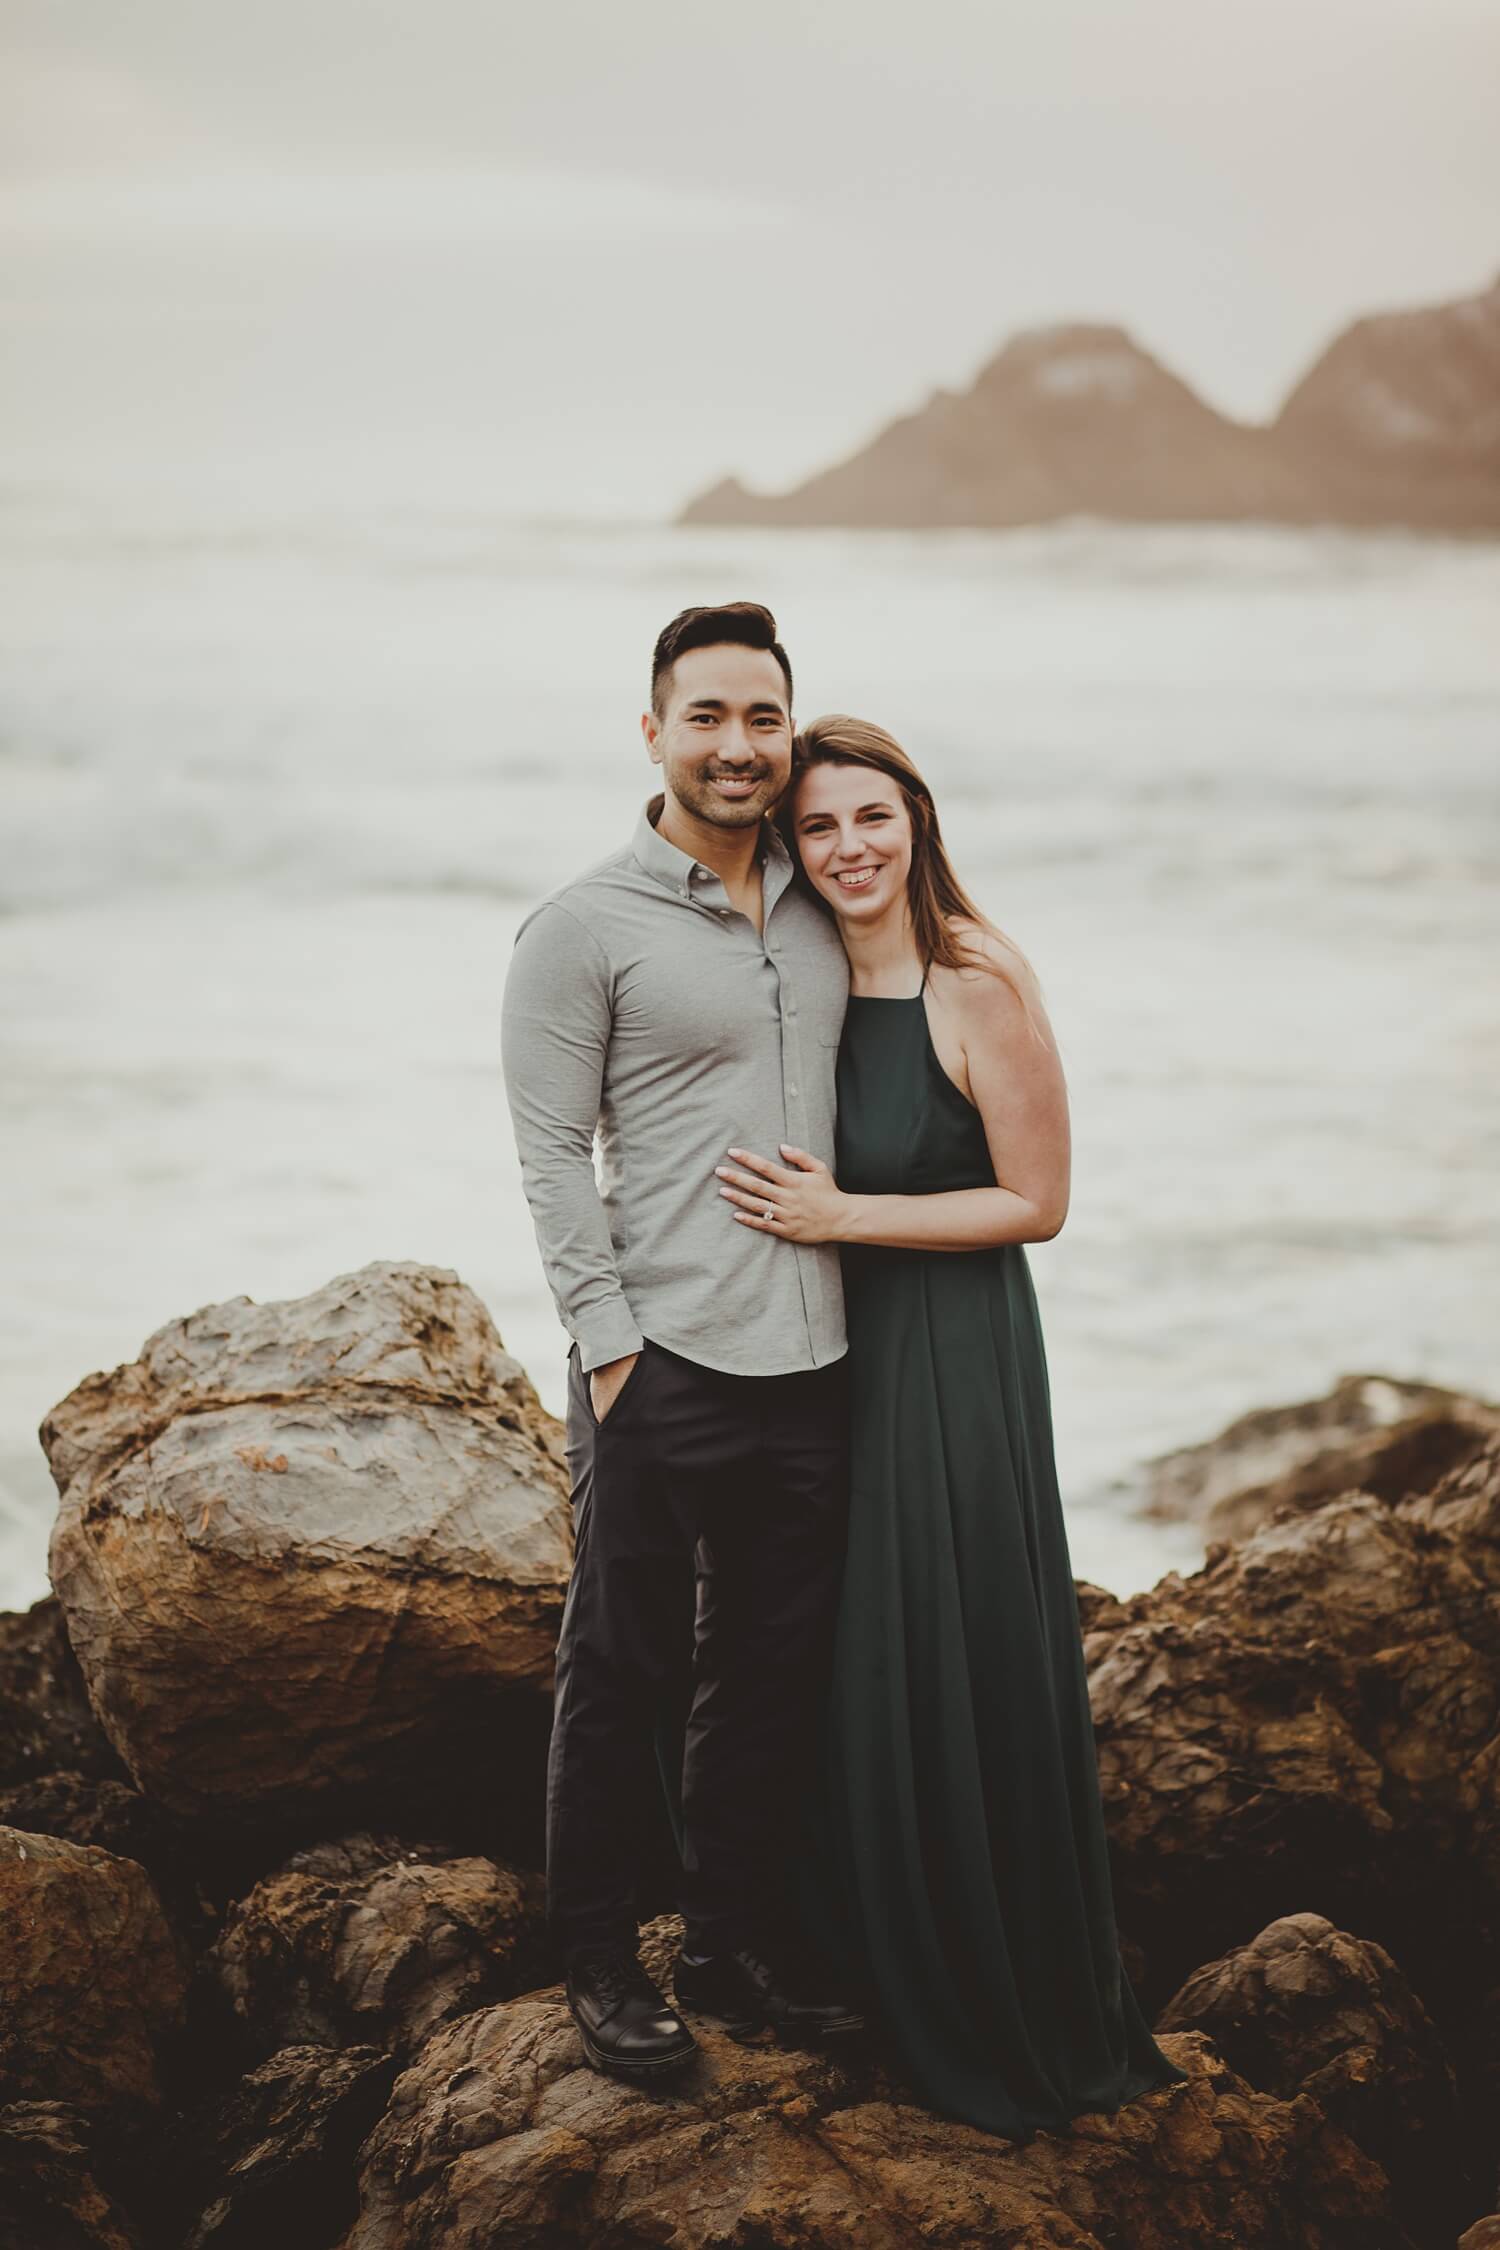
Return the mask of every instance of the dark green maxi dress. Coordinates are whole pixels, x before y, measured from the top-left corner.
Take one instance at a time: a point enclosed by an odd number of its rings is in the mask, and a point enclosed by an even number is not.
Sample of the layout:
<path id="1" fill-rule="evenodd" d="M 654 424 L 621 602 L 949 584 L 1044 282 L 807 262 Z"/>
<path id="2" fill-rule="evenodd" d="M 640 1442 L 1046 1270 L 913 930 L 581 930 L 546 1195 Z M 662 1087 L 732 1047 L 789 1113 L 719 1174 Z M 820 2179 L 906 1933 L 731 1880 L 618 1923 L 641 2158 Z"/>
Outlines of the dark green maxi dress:
<path id="1" fill-rule="evenodd" d="M 1157 2047 L 1120 1962 L 1081 1631 L 1054 1461 L 1049 1385 L 1038 1309 L 1022 1245 L 961 1252 L 851 1246 L 843 1253 L 853 1399 L 851 1521 L 822 1750 L 823 1786 L 804 1868 L 807 1912 L 824 1943 L 865 1988 L 900 2065 L 931 2108 L 1017 2140 L 1186 2077 Z M 838 1064 L 838 1184 L 850 1192 L 918 1194 L 996 1184 L 981 1117 L 937 1061 L 922 998 L 850 997 Z"/>

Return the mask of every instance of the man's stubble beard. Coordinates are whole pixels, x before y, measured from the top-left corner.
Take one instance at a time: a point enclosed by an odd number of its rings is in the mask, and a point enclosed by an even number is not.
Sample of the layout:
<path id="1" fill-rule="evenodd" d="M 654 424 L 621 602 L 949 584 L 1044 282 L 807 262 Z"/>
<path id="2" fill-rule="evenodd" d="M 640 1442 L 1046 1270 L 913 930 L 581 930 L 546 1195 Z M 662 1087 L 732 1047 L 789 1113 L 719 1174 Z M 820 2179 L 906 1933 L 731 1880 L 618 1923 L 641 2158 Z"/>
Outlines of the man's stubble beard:
<path id="1" fill-rule="evenodd" d="M 710 825 L 734 829 L 756 825 L 773 814 L 785 794 L 790 780 L 764 797 L 751 797 L 737 802 L 720 797 L 707 777 L 695 772 L 678 777 L 668 773 L 666 779 L 672 794 L 686 810 Z"/>

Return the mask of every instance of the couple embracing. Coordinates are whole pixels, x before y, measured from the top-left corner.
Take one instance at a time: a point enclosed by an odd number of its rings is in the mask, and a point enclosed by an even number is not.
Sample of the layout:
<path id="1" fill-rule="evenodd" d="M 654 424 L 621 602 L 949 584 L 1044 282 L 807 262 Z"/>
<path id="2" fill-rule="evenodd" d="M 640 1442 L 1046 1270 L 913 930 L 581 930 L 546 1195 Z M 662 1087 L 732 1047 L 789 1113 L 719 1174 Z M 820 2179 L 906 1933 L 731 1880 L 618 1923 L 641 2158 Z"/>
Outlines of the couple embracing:
<path id="1" fill-rule="evenodd" d="M 878 726 L 836 715 L 794 731 L 792 670 L 767 609 L 739 602 L 681 612 L 658 637 L 643 737 L 662 780 L 627 844 L 553 894 L 522 923 L 503 1001 L 504 1068 L 526 1193 L 570 1352 L 567 1436 L 577 1547 L 559 1640 L 547 1797 L 548 1912 L 584 2050 L 595 2067 L 648 2081 L 692 2062 L 694 2015 L 749 2034 L 819 2042 L 875 2030 L 931 2107 L 1018 2141 L 1184 2076 L 1157 2048 L 1120 1962 L 1079 1619 L 1056 1478 L 1043 1338 L 1023 1244 L 1057 1234 L 1069 1199 L 1068 1097 L 1035 978 L 1023 955 L 971 903 L 949 864 L 931 794 L 904 750 Z M 663 1780 L 678 1828 L 684 1937 L 671 2004 L 638 1960 L 637 1873 Z"/>

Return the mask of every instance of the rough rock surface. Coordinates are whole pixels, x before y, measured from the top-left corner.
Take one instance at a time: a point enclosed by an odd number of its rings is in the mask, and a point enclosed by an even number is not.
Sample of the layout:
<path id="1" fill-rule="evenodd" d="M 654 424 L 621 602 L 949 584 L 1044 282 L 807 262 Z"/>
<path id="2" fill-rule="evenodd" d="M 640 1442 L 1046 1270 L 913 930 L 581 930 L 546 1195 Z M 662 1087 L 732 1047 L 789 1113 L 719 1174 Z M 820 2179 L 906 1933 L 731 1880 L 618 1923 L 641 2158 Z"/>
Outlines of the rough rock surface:
<path id="1" fill-rule="evenodd" d="M 70 2106 L 53 2102 L 17 2102 L 0 2109 L 0 2238 L 5 2250 L 143 2250 L 142 2238 L 114 2200 L 101 2188 L 91 2169 L 88 2120 Z"/>
<path id="2" fill-rule="evenodd" d="M 1196 2034 L 1170 2042 L 1191 2079 L 1019 2147 L 914 2107 L 876 2066 L 817 2053 L 738 2045 L 699 2019 L 702 2054 L 679 2090 L 646 2092 L 603 2077 L 583 2064 L 572 2022 L 557 1993 L 539 1993 L 467 2016 L 436 2035 L 396 2084 L 387 2111 L 362 2149 L 360 2214 L 342 2250 L 451 2250 L 465 2242 L 506 2250 L 575 2244 L 594 2250 L 781 2250 L 918 2250 L 973 2250 L 982 2242 L 1061 2250 L 1178 2250 L 1275 2243 L 1279 2250 L 1397 2250 L 1409 2240 L 1391 2216 L 1385 2175 L 1311 2100 L 1284 2101 L 1245 2086 Z"/>
<path id="3" fill-rule="evenodd" d="M 376 1262 L 301 1299 L 259 1306 L 242 1297 L 171 1323 L 151 1336 L 136 1362 L 87 1379 L 44 1420 L 41 1433 L 62 1499 L 50 1549 L 51 1573 L 93 1704 L 137 1784 L 180 1813 L 220 1809 L 251 1820 L 375 1786 L 425 1781 L 438 1751 L 488 1799 L 505 1790 L 510 1733 L 531 1747 L 531 1719 L 545 1703 L 572 1546 L 565 1482 L 553 1430 L 478 1299 L 448 1270 Z"/>
<path id="4" fill-rule="evenodd" d="M 0 1824 L 97 1848 L 139 1863 L 149 1873 L 172 1923 L 185 1933 L 207 1932 L 214 1915 L 198 1884 L 192 1841 L 171 1814 L 122 1780 L 93 1779 L 64 1769 L 0 1793 Z"/>
<path id="5" fill-rule="evenodd" d="M 413 2046 L 450 2017 L 535 1984 L 543 1966 L 543 1887 L 540 1877 L 498 1866 L 488 1859 L 362 1834 L 300 1852 L 236 1906 L 210 1952 L 214 1970 L 238 2025 L 261 2055 L 292 2044 Z"/>
<path id="6" fill-rule="evenodd" d="M 1472 2190 L 1462 2179 L 1457 2091 L 1452 2070 L 1430 2019 L 1395 1962 L 1382 1947 L 1337 1929 L 1321 1915 L 1300 1913 L 1273 1922 L 1242 1947 L 1199 1967 L 1168 2002 L 1155 2022 L 1158 2032 L 1205 2032 L 1232 2069 L 1265 2092 L 1309 2095 L 1387 2170 L 1398 2208 L 1417 2238 L 1447 2246 L 1472 2205 Z"/>
<path id="7" fill-rule="evenodd" d="M 292 2046 L 270 2057 L 221 2099 L 189 2114 L 170 2154 L 169 2223 L 160 2230 L 185 2250 L 320 2250 L 336 2242 L 356 2214 L 355 2166 L 358 2147 L 380 2114 L 397 2068 L 395 2060 L 368 2046 L 335 2052 L 323 2046 Z"/>
<path id="8" fill-rule="evenodd" d="M 1500 1438 L 1428 1494 L 1394 1506 L 1358 1493 L 1264 1526 L 1240 1546 L 1212 1548 L 1206 1566 L 1185 1580 L 1174 1573 L 1123 1604 L 1096 1603 L 1085 1642 L 1120 1921 L 1146 1949 L 1153 1998 L 1278 1916 L 1315 1911 L 1393 1952 L 1428 2007 L 1483 2116 L 1500 2081 L 1499 2018 L 1484 2002 L 1500 1980 L 1500 1732 Z"/>
<path id="9" fill-rule="evenodd" d="M 153 2105 L 161 2098 L 160 2063 L 183 2022 L 188 1983 L 185 1964 L 148 1876 L 136 1862 L 51 1837 L 0 1828 L 0 2100 L 63 2100 L 85 2105 L 118 2102 Z"/>
<path id="10" fill-rule="evenodd" d="M 1393 1501 L 1427 1490 L 1478 1450 L 1486 1436 L 1500 1430 L 1500 1408 L 1439 1386 L 1366 1374 L 1343 1376 L 1324 1397 L 1245 1413 L 1210 1441 L 1161 1456 L 1146 1466 L 1143 1515 L 1153 1520 L 1193 1520 L 1202 1523 L 1207 1539 L 1242 1539 L 1283 1504 L 1309 1509 L 1343 1492 L 1361 1489 Z"/>

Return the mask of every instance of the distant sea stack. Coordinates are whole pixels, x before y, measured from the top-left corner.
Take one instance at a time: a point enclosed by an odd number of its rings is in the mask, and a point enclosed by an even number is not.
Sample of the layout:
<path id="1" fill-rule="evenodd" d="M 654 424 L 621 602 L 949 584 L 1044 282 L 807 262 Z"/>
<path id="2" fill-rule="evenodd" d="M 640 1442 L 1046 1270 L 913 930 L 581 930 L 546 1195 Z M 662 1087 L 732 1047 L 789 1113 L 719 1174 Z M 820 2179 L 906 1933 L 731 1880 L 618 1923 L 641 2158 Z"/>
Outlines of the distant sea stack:
<path id="1" fill-rule="evenodd" d="M 1367 316 L 1348 327 L 1291 391 L 1270 432 L 1283 458 L 1322 495 L 1328 515 L 1341 523 L 1500 530 L 1500 283 L 1499 278 L 1486 292 L 1440 306 Z"/>
<path id="2" fill-rule="evenodd" d="M 965 392 L 936 391 L 922 408 L 891 423 L 862 449 L 782 495 L 757 495 L 730 477 L 692 499 L 677 520 L 684 524 L 764 524 L 869 528 L 996 527 L 1040 523 L 1078 514 L 1124 521 L 1277 521 L 1500 531 L 1500 284 L 1486 292 L 1449 305 L 1362 318 L 1341 334 L 1296 386 L 1271 425 L 1245 424 L 1219 414 L 1116 325 L 1071 323 L 1023 331 L 1006 344 Z"/>

